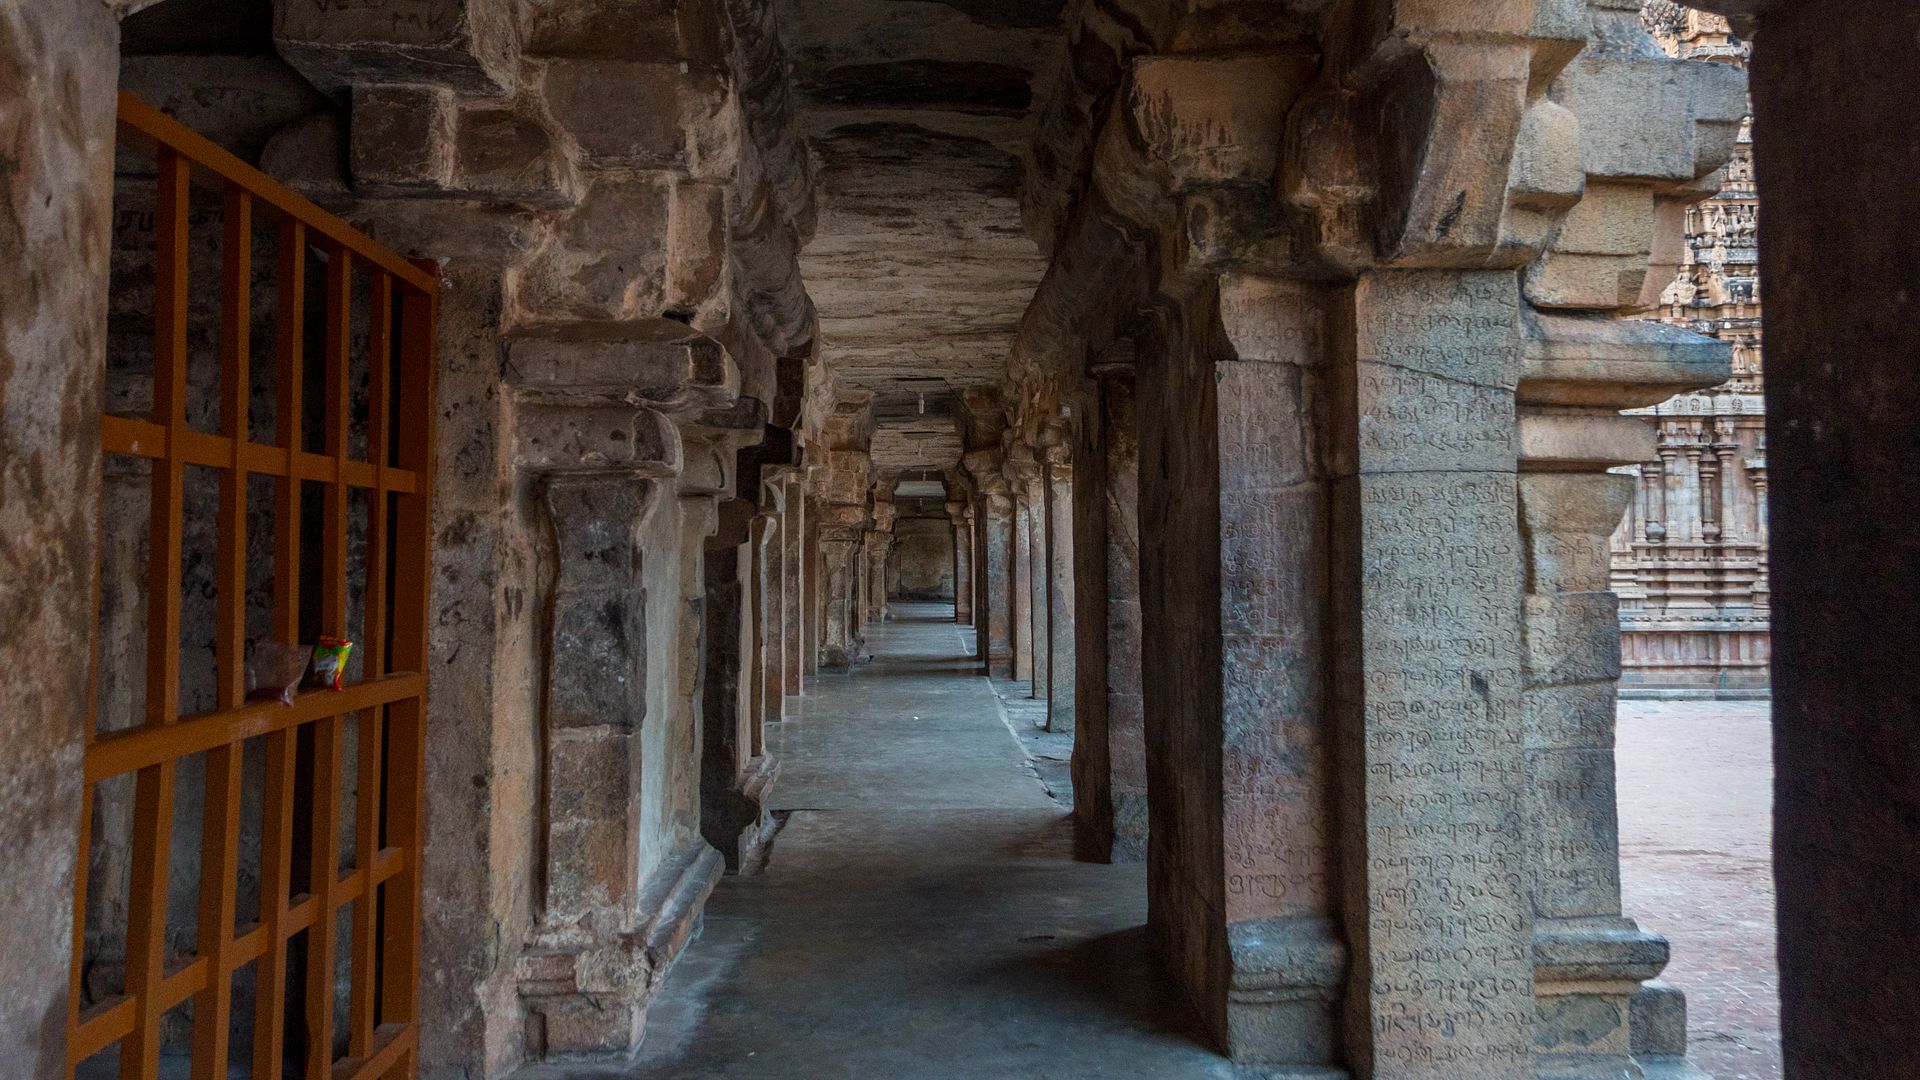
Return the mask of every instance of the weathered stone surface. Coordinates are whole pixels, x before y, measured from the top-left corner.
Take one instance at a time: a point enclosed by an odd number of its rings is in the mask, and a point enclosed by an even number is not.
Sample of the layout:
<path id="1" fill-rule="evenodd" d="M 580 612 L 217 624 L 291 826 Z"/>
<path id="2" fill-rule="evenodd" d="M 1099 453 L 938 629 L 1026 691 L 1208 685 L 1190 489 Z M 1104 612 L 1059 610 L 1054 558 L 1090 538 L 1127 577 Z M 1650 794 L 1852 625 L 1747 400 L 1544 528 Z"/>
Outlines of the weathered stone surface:
<path id="1" fill-rule="evenodd" d="M 942 508 L 940 517 L 902 516 L 894 527 L 891 539 L 893 550 L 886 563 L 887 596 L 908 600 L 955 600 L 961 587 L 955 576 L 954 526 Z"/>
<path id="2" fill-rule="evenodd" d="M 454 95 L 445 87 L 364 87 L 353 94 L 349 155 L 350 174 L 357 189 L 369 194 L 414 189 L 445 189 L 452 181 L 455 157 L 455 120 Z"/>
<path id="3" fill-rule="evenodd" d="M 665 179 L 633 178 L 617 182 L 600 180 L 585 193 L 577 207 L 568 212 L 534 255 L 515 271 L 507 286 L 531 321 L 591 320 L 622 321 L 639 319 L 660 312 L 666 301 L 668 231 L 673 185 Z M 620 237 L 616 245 L 608 246 L 608 237 Z"/>
<path id="4" fill-rule="evenodd" d="M 1919 240 L 1912 174 L 1918 149 L 1898 126 L 1920 106 L 1920 84 L 1907 64 L 1920 16 L 1909 4 L 1869 2 L 1764 6 L 1754 38 L 1755 161 L 1766 213 L 1760 224 L 1760 268 L 1767 284 L 1767 452 L 1782 468 L 1769 479 L 1776 788 L 1775 809 L 1783 1037 L 1786 1075 L 1824 1079 L 1853 1073 L 1898 1075 L 1920 1069 L 1920 1043 L 1887 1035 L 1910 1030 L 1917 969 L 1909 963 L 1920 928 L 1902 915 L 1920 893 L 1910 825 L 1920 808 L 1908 775 L 1920 757 L 1913 727 L 1896 721 L 1915 660 L 1916 592 L 1907 586 L 1916 554 L 1912 539 L 1891 524 L 1915 520 L 1915 490 L 1905 463 L 1915 459 L 1917 430 L 1901 406 L 1911 399 L 1915 307 L 1889 301 L 1883 283 L 1904 279 Z M 1715 2 L 1703 6 L 1733 12 L 1761 7 Z"/>
<path id="5" fill-rule="evenodd" d="M 1346 755 L 1365 765 L 1365 785 L 1345 792 L 1348 930 L 1367 1004 L 1349 1004 L 1353 1033 L 1370 1026 L 1363 1059 L 1392 1074 L 1503 1077 L 1531 1069 L 1535 1015 L 1525 834 L 1520 811 L 1527 781 L 1521 700 L 1522 564 L 1514 527 L 1518 512 L 1511 441 L 1510 403 L 1504 419 L 1493 407 L 1455 420 L 1449 457 L 1399 441 L 1395 408 L 1418 401 L 1424 382 L 1410 381 L 1372 395 L 1359 390 L 1355 449 L 1336 501 L 1336 530 L 1357 538 L 1335 572 L 1343 632 L 1338 692 Z M 1357 378 L 1376 366 L 1442 375 L 1477 387 L 1513 386 L 1519 367 L 1516 284 L 1509 275 L 1379 274 L 1362 280 L 1355 292 Z M 1479 988 L 1470 996 L 1425 994 L 1432 980 Z M 1385 429 L 1369 440 L 1367 426 Z"/>
<path id="6" fill-rule="evenodd" d="M 85 663 L 28 662 L 28 656 L 86 658 L 94 635 L 92 611 L 70 599 L 92 595 L 100 554 L 100 454 L 97 425 L 103 402 L 114 103 L 112 53 L 116 32 L 111 14 L 100 4 L 15 5 L 0 13 L 0 78 L 10 89 L 0 109 L 10 167 L 0 185 L 0 244 L 9 254 L 0 276 L 0 561 L 0 595 L 12 613 L 3 640 L 8 661 L 0 672 L 0 735 L 9 749 L 0 784 L 0 838 L 19 863 L 0 880 L 0 905 L 8 913 L 0 937 L 0 1052 L 23 1077 L 48 1078 L 63 1075 L 75 873 L 83 808 L 81 763 L 92 683 Z"/>
<path id="7" fill-rule="evenodd" d="M 292 0 L 274 5 L 274 41 L 279 52 L 323 91 L 356 85 L 445 83 L 464 93 L 493 94 L 511 82 L 515 54 L 513 18 L 504 6 L 471 0 L 400 0 L 374 7 L 317 0 Z"/>
<path id="8" fill-rule="evenodd" d="M 573 160 L 562 151 L 553 132 L 539 118 L 519 109 L 490 105 L 461 109 L 454 136 L 453 157 L 454 185 L 480 196 L 536 203 L 563 203 L 571 199 L 577 181 Z"/>

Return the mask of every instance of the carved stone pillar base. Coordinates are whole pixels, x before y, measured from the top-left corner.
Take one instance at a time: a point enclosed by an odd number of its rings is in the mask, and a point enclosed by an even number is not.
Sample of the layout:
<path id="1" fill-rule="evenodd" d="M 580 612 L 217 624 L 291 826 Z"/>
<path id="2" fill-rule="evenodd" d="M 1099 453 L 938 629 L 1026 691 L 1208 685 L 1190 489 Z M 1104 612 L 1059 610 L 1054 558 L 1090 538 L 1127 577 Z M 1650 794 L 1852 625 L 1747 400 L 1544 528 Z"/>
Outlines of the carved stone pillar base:
<path id="1" fill-rule="evenodd" d="M 764 863 L 767 846 L 773 834 L 773 820 L 767 806 L 772 787 L 779 775 L 780 767 L 776 759 L 763 755 L 755 760 L 728 791 L 724 807 L 703 807 L 703 833 L 722 855 L 727 873 L 755 874 Z"/>
<path id="2" fill-rule="evenodd" d="M 721 855 L 703 841 L 693 840 L 681 848 L 654 875 L 655 886 L 644 891 L 637 908 L 652 917 L 644 924 L 607 941 L 583 942 L 574 927 L 536 929 L 520 962 L 517 982 L 527 1010 L 527 1052 L 533 1060 L 591 1059 L 629 1054 L 639 1046 L 648 1005 L 677 957 L 697 931 L 706 901 L 724 870 Z"/>

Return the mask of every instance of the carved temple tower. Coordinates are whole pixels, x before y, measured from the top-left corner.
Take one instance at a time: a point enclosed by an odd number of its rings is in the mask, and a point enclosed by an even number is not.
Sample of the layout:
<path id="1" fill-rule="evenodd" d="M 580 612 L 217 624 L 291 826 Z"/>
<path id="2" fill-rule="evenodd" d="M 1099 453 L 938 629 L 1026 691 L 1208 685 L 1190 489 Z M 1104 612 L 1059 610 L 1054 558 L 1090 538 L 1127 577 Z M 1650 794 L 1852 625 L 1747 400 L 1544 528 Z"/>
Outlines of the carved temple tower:
<path id="1" fill-rule="evenodd" d="M 1767 472 L 1761 346 L 1762 326 L 1751 124 L 1748 120 L 1714 197 L 1685 208 L 1684 229 L 1676 219 L 1661 240 L 1678 262 L 1674 278 L 1648 317 L 1732 343 L 1733 378 L 1719 387 L 1680 394 L 1655 407 L 1636 410 L 1658 428 L 1659 458 L 1628 469 L 1640 478 L 1630 512 L 1613 538 L 1613 586 L 1621 600 L 1623 691 L 1687 691 L 1746 697 L 1767 687 L 1770 613 L 1767 552 Z M 1650 0 L 1643 14 L 1659 45 L 1676 57 L 1745 66 L 1751 46 L 1731 32 L 1726 19 L 1663 0 Z"/>

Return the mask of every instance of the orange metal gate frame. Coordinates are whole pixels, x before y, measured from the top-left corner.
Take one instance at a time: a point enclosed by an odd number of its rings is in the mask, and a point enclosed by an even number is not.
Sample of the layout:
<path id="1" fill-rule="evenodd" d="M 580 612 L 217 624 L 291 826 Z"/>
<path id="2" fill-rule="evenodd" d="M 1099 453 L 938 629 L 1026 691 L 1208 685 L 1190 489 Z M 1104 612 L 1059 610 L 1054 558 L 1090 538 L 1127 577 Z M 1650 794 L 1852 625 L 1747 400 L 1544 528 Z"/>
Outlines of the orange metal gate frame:
<path id="1" fill-rule="evenodd" d="M 417 1068 L 430 511 L 434 327 L 438 280 L 433 264 L 403 259 L 139 99 L 120 94 L 120 142 L 150 156 L 157 167 L 154 396 L 151 418 L 102 417 L 103 450 L 151 460 L 150 547 L 145 723 L 95 738 L 88 724 L 68 1026 L 68 1074 L 89 1057 L 119 1042 L 121 1080 L 154 1080 L 159 1070 L 162 1016 L 191 997 L 193 1080 L 226 1078 L 235 971 L 255 963 L 254 1079 L 280 1080 L 285 1040 L 285 989 L 290 940 L 306 932 L 306 1080 L 414 1076 Z M 299 642 L 302 484 L 322 487 L 319 620 L 323 635 L 348 637 L 348 490 L 368 492 L 363 624 L 356 639 L 364 677 L 341 691 L 306 690 L 291 704 L 248 701 L 244 675 L 247 481 L 252 474 L 275 477 L 273 637 Z M 101 782 L 135 775 L 124 993 L 81 1009 L 93 795 Z M 217 709 L 201 715 L 179 716 L 184 470 L 189 464 L 219 471 L 216 627 Z M 220 434 L 195 431 L 186 420 L 189 186 L 197 181 L 221 191 L 224 205 L 220 322 Z M 169 959 L 165 939 L 176 766 L 194 753 L 206 755 L 196 953 Z M 252 443 L 248 429 L 252 220 L 258 213 L 278 226 L 275 444 Z M 311 245 L 326 255 L 323 453 L 308 452 L 302 437 L 306 252 Z M 236 927 L 243 745 L 259 737 L 265 749 L 259 919 Z M 349 456 L 349 361 L 353 270 L 370 275 L 368 459 Z M 357 723 L 356 837 L 351 871 L 339 873 L 345 723 Z M 335 955 L 343 945 L 351 955 L 345 1057 L 333 1056 Z M 292 896 L 296 797 L 311 805 L 309 891 Z M 312 729 L 312 782 L 301 785 L 295 757 L 301 729 Z M 337 942 L 336 913 L 351 903 L 350 934 Z"/>

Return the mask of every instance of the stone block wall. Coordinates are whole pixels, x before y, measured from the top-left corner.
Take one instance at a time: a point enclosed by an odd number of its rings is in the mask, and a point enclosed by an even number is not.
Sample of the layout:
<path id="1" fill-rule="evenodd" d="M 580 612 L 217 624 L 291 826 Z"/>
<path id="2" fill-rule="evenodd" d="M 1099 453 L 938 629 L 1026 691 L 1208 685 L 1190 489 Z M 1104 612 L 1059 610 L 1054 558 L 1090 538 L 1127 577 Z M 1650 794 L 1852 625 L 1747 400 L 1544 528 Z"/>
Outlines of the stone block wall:
<path id="1" fill-rule="evenodd" d="M 888 594 L 894 599 L 952 601 L 955 596 L 954 530 L 943 510 L 940 517 L 900 517 L 895 526 L 891 553 L 888 563 Z"/>

